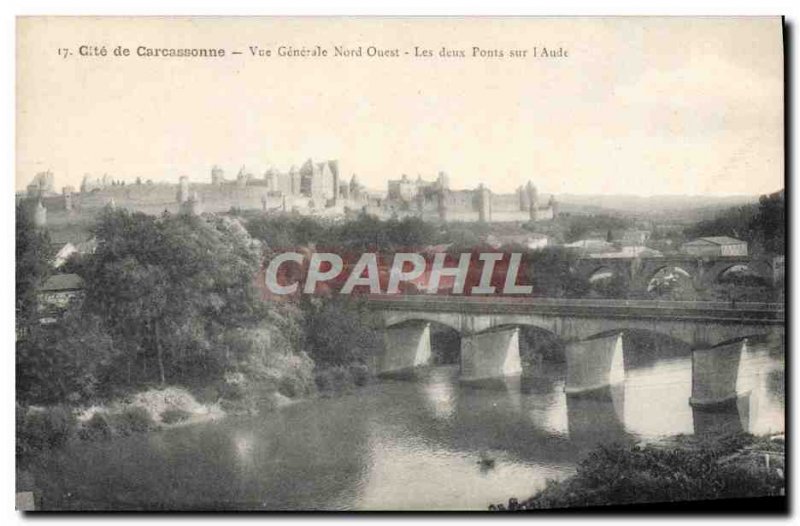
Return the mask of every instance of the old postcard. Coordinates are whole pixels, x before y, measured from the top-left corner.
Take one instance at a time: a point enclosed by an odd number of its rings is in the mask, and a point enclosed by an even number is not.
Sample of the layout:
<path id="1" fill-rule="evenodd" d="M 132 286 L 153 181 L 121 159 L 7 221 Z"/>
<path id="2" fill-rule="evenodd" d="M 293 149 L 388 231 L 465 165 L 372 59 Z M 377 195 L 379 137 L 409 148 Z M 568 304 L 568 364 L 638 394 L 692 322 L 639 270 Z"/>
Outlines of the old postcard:
<path id="1" fill-rule="evenodd" d="M 22 511 L 531 510 L 631 505 L 713 507 L 716 499 L 762 512 L 785 508 L 785 373 L 784 24 L 779 17 L 454 18 L 107 17 L 21 17 L 17 19 L 16 232 L 16 507 Z"/>

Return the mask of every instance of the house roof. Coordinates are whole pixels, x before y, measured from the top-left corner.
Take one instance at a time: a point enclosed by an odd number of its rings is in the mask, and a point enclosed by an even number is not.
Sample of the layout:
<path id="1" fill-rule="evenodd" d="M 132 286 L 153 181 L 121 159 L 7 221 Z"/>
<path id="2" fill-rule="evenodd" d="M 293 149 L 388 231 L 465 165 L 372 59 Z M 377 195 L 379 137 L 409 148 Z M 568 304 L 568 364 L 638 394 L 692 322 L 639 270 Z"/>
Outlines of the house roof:
<path id="1" fill-rule="evenodd" d="M 76 290 L 82 290 L 84 283 L 82 278 L 76 274 L 54 274 L 48 278 L 39 290 L 39 292 L 58 292 Z"/>
<path id="2" fill-rule="evenodd" d="M 745 241 L 740 240 L 726 236 L 713 236 L 709 237 L 703 237 L 684 243 L 687 245 L 706 245 L 710 244 L 717 245 L 734 245 L 746 243 Z"/>

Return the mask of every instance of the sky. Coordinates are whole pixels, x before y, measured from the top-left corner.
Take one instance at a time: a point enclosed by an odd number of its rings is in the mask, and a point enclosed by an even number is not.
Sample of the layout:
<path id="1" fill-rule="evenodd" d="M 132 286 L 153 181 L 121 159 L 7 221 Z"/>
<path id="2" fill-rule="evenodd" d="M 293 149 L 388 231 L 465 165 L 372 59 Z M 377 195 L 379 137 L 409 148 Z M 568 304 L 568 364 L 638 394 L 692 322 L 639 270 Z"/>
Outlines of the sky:
<path id="1" fill-rule="evenodd" d="M 475 188 L 482 182 L 497 192 L 509 192 L 531 179 L 542 193 L 659 195 L 664 194 L 706 195 L 761 194 L 783 188 L 783 62 L 780 18 L 424 18 L 406 19 L 154 18 L 20 18 L 17 23 L 17 154 L 15 187 L 22 190 L 37 171 L 52 170 L 58 187 L 79 184 L 84 175 L 176 182 L 181 175 L 206 183 L 215 163 L 232 179 L 242 166 L 259 176 L 271 165 L 282 172 L 309 159 L 338 159 L 342 175 L 356 175 L 368 188 L 386 189 L 386 181 L 404 174 L 431 179 L 445 170 L 453 188 Z M 318 44 L 333 53 L 333 46 L 398 49 L 400 57 L 303 58 L 275 57 L 278 46 L 313 47 Z M 134 56 L 138 46 L 224 48 L 228 55 L 220 59 L 144 58 Z M 132 57 L 81 57 L 76 54 L 80 45 L 130 48 Z M 504 59 L 471 57 L 473 47 L 504 50 Z M 533 48 L 565 49 L 567 57 L 532 57 Z M 467 58 L 438 57 L 441 47 L 466 50 Z M 249 45 L 272 50 L 273 57 L 250 57 Z M 415 57 L 415 47 L 433 50 L 434 57 Z M 510 49 L 527 49 L 526 58 L 509 58 Z M 59 56 L 58 48 L 70 48 L 72 56 Z"/>

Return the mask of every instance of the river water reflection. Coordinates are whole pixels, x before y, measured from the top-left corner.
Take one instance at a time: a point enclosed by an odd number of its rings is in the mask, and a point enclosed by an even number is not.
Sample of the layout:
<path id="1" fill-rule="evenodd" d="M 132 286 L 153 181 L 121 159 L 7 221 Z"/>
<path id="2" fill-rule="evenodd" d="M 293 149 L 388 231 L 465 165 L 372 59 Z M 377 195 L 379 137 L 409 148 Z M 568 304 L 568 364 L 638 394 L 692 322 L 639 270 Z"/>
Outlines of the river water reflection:
<path id="1" fill-rule="evenodd" d="M 559 479 L 574 473 L 576 462 L 597 443 L 658 438 L 677 434 L 705 433 L 720 429 L 763 433 L 784 431 L 784 369 L 781 351 L 754 344 L 742 357 L 738 403 L 716 413 L 693 410 L 688 404 L 691 388 L 691 359 L 686 356 L 627 366 L 626 383 L 595 397 L 568 397 L 564 392 L 564 366 L 547 366 L 521 379 L 469 386 L 458 383 L 458 367 L 436 367 L 409 381 L 383 381 L 342 397 L 303 402 L 261 417 L 235 418 L 105 442 L 76 444 L 44 458 L 34 470 L 45 509 L 324 509 L 335 510 L 406 509 L 485 509 L 491 503 L 506 501 L 510 496 L 527 497 L 543 487 L 547 479 Z"/>

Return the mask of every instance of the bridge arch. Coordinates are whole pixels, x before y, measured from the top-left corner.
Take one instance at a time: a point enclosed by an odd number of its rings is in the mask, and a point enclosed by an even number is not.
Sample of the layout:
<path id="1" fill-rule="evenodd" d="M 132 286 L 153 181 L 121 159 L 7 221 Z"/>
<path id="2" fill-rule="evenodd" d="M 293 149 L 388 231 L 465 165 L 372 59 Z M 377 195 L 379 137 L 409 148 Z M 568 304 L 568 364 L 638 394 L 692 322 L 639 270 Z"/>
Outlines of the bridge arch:
<path id="1" fill-rule="evenodd" d="M 719 262 L 713 265 L 704 275 L 704 281 L 706 285 L 720 284 L 726 274 L 734 270 L 739 269 L 745 272 L 749 272 L 751 276 L 755 276 L 768 285 L 772 283 L 772 278 L 773 270 L 771 265 L 763 261 L 753 260 L 749 262 Z"/>
<path id="2" fill-rule="evenodd" d="M 463 317 L 455 313 L 419 312 L 388 312 L 385 316 L 384 328 L 395 327 L 410 322 L 431 322 L 441 324 L 457 331 L 459 335 L 463 335 L 464 331 L 462 320 Z"/>
<path id="3" fill-rule="evenodd" d="M 587 281 L 590 283 L 600 280 L 609 279 L 616 275 L 620 275 L 619 274 L 618 270 L 613 268 L 610 266 L 604 264 L 596 267 L 594 269 L 587 273 Z"/>
<path id="4" fill-rule="evenodd" d="M 565 340 L 551 327 L 547 327 L 532 321 L 503 320 L 490 328 L 483 330 L 480 334 L 511 329 L 519 329 L 519 350 L 522 363 L 524 368 L 541 368 L 544 362 L 565 362 Z"/>
<path id="5" fill-rule="evenodd" d="M 624 356 L 624 363 L 626 368 L 650 365 L 661 359 L 690 356 L 692 349 L 692 342 L 685 337 L 672 334 L 666 331 L 650 328 L 635 327 L 623 325 L 617 328 L 606 330 L 590 335 L 586 339 L 600 338 L 617 334 L 621 334 L 623 338 Z"/>
<path id="6" fill-rule="evenodd" d="M 682 265 L 670 263 L 666 263 L 655 267 L 644 274 L 644 278 L 642 282 L 642 288 L 645 293 L 652 294 L 658 294 L 656 288 L 657 280 L 662 277 L 666 279 L 672 277 L 679 283 L 683 282 L 689 284 L 693 290 L 698 288 L 697 278 L 696 274 L 686 269 Z"/>

